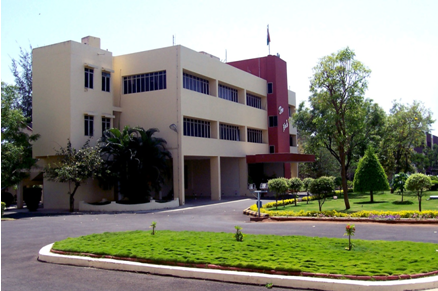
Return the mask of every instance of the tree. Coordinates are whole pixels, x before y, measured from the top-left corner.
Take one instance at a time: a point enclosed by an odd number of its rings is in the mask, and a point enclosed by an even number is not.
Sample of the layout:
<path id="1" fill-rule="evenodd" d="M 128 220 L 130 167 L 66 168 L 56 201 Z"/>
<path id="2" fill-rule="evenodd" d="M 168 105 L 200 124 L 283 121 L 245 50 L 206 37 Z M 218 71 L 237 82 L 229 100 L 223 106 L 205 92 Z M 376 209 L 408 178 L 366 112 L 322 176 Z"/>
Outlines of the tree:
<path id="1" fill-rule="evenodd" d="M 105 131 L 99 143 L 101 147 L 101 154 L 107 169 L 106 173 L 111 173 L 103 177 L 103 182 L 113 182 L 115 180 L 120 182 L 120 193 L 128 200 L 134 203 L 143 202 L 147 202 L 152 190 L 160 191 L 165 179 L 171 176 L 168 161 L 172 157 L 170 152 L 166 148 L 166 140 L 152 136 L 159 130 L 155 129 L 146 130 L 140 127 L 126 127 L 121 131 L 115 128 Z"/>
<path id="2" fill-rule="evenodd" d="M 29 45 L 30 51 L 23 50 L 20 46 L 20 54 L 18 60 L 12 59 L 12 64 L 11 71 L 15 78 L 15 83 L 18 88 L 18 92 L 20 97 L 14 105 L 14 107 L 21 109 L 25 118 L 26 118 L 27 122 L 32 122 L 32 47 L 33 46 Z"/>
<path id="3" fill-rule="evenodd" d="M 338 176 L 336 178 L 335 176 L 334 183 L 335 187 L 339 187 L 339 191 L 341 189 L 342 185 L 342 178 Z"/>
<path id="4" fill-rule="evenodd" d="M 322 176 L 330 176 L 334 175 L 339 174 L 339 163 L 332 154 L 325 148 L 318 145 L 315 148 L 315 145 L 306 141 L 309 139 L 304 136 L 301 136 L 300 132 L 298 132 L 298 139 L 299 149 L 300 153 L 305 154 L 310 154 L 315 156 L 315 161 L 311 163 L 299 163 L 299 177 L 304 178 L 308 177 L 315 178 Z"/>
<path id="5" fill-rule="evenodd" d="M 45 177 L 52 181 L 64 183 L 69 182 L 69 190 L 72 183 L 73 185 L 73 191 L 68 191 L 69 199 L 69 211 L 74 212 L 74 196 L 80 185 L 90 178 L 97 177 L 102 174 L 102 163 L 103 161 L 100 156 L 100 151 L 99 147 L 90 147 L 88 140 L 81 149 L 77 150 L 72 147 L 70 140 L 68 140 L 67 147 L 62 147 L 56 151 L 56 154 L 59 158 L 59 162 L 49 165 L 45 169 Z"/>
<path id="6" fill-rule="evenodd" d="M 427 176 L 423 174 L 419 173 L 415 173 L 417 174 L 412 174 L 406 181 L 405 185 L 406 189 L 412 191 L 416 191 L 417 196 L 419 204 L 419 210 L 421 213 L 421 203 L 422 197 L 425 191 L 431 187 L 432 185 L 431 179 Z"/>
<path id="7" fill-rule="evenodd" d="M 323 205 L 325 201 L 327 196 L 331 194 L 334 188 L 333 180 L 329 177 L 323 176 L 319 178 L 314 180 L 310 185 L 310 192 L 317 198 L 319 206 L 319 210 L 321 213 L 322 209 L 322 205 Z"/>
<path id="8" fill-rule="evenodd" d="M 309 191 L 310 185 L 313 181 L 315 179 L 311 178 L 305 178 L 303 181 L 303 185 L 305 189 L 307 196 L 306 195 L 307 199 L 307 203 L 308 205 L 309 197 Z"/>
<path id="9" fill-rule="evenodd" d="M 28 134 L 25 132 L 27 128 L 26 120 L 20 109 L 13 109 L 13 105 L 19 97 L 18 96 L 18 88 L 2 82 L 1 85 L 1 164 L 2 172 L 1 179 L 2 187 L 5 187 L 15 185 L 28 175 L 25 170 L 30 168 L 35 164 L 36 160 L 32 158 L 32 143 L 38 139 L 39 135 L 33 134 Z"/>
<path id="10" fill-rule="evenodd" d="M 405 173 L 402 172 L 395 175 L 394 176 L 391 183 L 391 188 L 392 186 L 393 191 L 396 191 L 401 194 L 401 200 L 403 203 L 403 192 L 404 194 L 406 180 L 408 179 L 409 175 Z"/>
<path id="11" fill-rule="evenodd" d="M 375 153 L 373 148 L 369 147 L 366 151 L 364 157 L 360 160 L 354 177 L 353 186 L 355 192 L 361 192 L 370 191 L 370 202 L 374 202 L 373 195 L 373 191 L 380 191 L 389 190 L 389 185 L 386 174 Z"/>
<path id="12" fill-rule="evenodd" d="M 268 182 L 268 186 L 269 190 L 274 192 L 275 193 L 276 203 L 276 208 L 277 210 L 278 198 L 279 196 L 284 194 L 288 189 L 288 179 L 284 178 L 277 178 L 273 179 L 270 179 Z"/>
<path id="13" fill-rule="evenodd" d="M 322 58 L 313 71 L 313 76 L 310 82 L 310 90 L 312 94 L 309 98 L 310 109 L 304 107 L 304 103 L 300 104 L 297 112 L 293 117 L 294 124 L 302 135 L 305 135 L 314 147 L 325 147 L 339 162 L 346 209 L 350 209 L 347 181 L 347 172 L 351 162 L 357 160 L 365 148 L 367 143 L 377 144 L 380 139 L 382 127 L 385 120 L 385 113 L 378 105 L 363 97 L 368 85 L 368 78 L 371 71 L 360 62 L 355 59 L 355 54 L 349 47 Z"/>
<path id="14" fill-rule="evenodd" d="M 435 169 L 435 172 L 438 165 L 438 145 L 433 143 L 432 148 L 426 146 L 422 148 L 421 153 L 414 152 L 412 156 L 412 162 L 417 172 L 427 174 L 428 171 Z"/>
<path id="15" fill-rule="evenodd" d="M 394 173 L 405 172 L 413 172 L 412 158 L 414 154 L 413 148 L 423 146 L 425 141 L 425 132 L 430 132 L 431 126 L 434 122 L 432 118 L 432 111 L 424 107 L 422 103 L 414 100 L 412 104 L 403 104 L 393 101 L 393 106 L 390 111 L 385 128 L 385 133 L 380 147 L 382 150 L 380 154 L 381 158 L 389 160 L 383 163 L 387 174 L 390 178 Z"/>
<path id="16" fill-rule="evenodd" d="M 294 177 L 290 179 L 289 180 L 288 186 L 290 190 L 291 190 L 294 195 L 295 199 L 295 206 L 297 206 L 297 200 L 298 196 L 297 194 L 303 186 L 303 183 L 300 178 Z"/>

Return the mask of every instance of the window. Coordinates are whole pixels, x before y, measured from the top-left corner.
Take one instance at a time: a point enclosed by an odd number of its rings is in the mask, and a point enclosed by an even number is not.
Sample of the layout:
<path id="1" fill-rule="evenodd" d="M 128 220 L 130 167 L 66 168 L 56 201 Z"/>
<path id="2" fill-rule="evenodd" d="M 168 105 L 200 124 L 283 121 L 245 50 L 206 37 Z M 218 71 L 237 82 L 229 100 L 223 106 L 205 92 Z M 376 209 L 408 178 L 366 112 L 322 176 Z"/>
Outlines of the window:
<path id="1" fill-rule="evenodd" d="M 110 129 L 111 125 L 111 123 L 110 118 L 102 117 L 102 134 L 103 136 L 103 132 L 109 129 Z"/>
<path id="2" fill-rule="evenodd" d="M 290 137 L 290 147 L 291 147 L 295 146 L 294 139 L 294 138 L 291 134 Z"/>
<path id="3" fill-rule="evenodd" d="M 246 101 L 248 106 L 254 107 L 260 109 L 262 108 L 261 102 L 261 98 L 248 93 L 246 95 Z"/>
<path id="4" fill-rule="evenodd" d="M 85 76 L 85 84 L 84 82 L 85 88 L 87 88 L 93 89 L 93 81 L 94 69 L 90 68 L 84 68 Z"/>
<path id="5" fill-rule="evenodd" d="M 238 102 L 238 92 L 237 90 L 223 85 L 219 85 L 219 92 L 218 97 L 223 99 L 235 102 Z"/>
<path id="6" fill-rule="evenodd" d="M 85 136 L 93 136 L 94 132 L 94 116 L 91 116 L 88 115 L 84 116 L 84 132 Z"/>
<path id="7" fill-rule="evenodd" d="M 270 155 L 271 154 L 275 153 L 275 146 L 271 145 L 269 148 Z"/>
<path id="8" fill-rule="evenodd" d="M 166 83 L 166 71 L 160 71 L 156 72 L 123 77 L 124 83 L 124 94 L 128 94 L 160 90 L 166 89 L 167 84 Z"/>
<path id="9" fill-rule="evenodd" d="M 273 83 L 268 83 L 268 94 L 272 94 L 273 92 Z"/>
<path id="10" fill-rule="evenodd" d="M 188 118 L 184 118 L 184 135 L 186 136 L 190 136 L 206 138 L 210 138 L 210 122 L 208 121 L 199 120 L 195 119 Z"/>
<path id="11" fill-rule="evenodd" d="M 277 124 L 278 122 L 277 116 L 269 116 L 269 127 L 275 127 L 279 124 Z"/>
<path id="12" fill-rule="evenodd" d="M 227 140 L 241 141 L 240 140 L 240 131 L 238 126 L 227 125 L 225 124 L 220 124 L 220 139 Z"/>
<path id="13" fill-rule="evenodd" d="M 183 88 L 198 92 L 200 93 L 209 95 L 209 81 L 186 73 L 183 73 Z"/>
<path id="14" fill-rule="evenodd" d="M 109 72 L 106 72 L 102 71 L 102 91 L 106 92 L 110 92 L 110 76 L 111 76 Z"/>
<path id="15" fill-rule="evenodd" d="M 247 129 L 247 136 L 248 142 L 257 143 L 262 143 L 262 132 L 261 130 L 251 129 Z"/>

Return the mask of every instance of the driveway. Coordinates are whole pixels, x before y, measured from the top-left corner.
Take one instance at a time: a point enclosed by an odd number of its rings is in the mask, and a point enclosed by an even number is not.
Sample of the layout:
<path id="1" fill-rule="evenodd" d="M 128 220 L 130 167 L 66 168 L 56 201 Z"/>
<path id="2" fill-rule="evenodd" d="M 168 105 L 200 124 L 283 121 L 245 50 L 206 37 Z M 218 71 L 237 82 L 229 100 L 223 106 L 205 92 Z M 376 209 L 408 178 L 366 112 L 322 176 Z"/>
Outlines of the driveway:
<path id="1" fill-rule="evenodd" d="M 42 210 L 30 215 L 22 210 L 15 212 L 8 210 L 4 215 L 19 218 L 14 221 L 1 221 L 2 279 L 1 284 L 2 290 L 192 290 L 266 290 L 265 286 L 253 286 L 160 276 L 57 265 L 37 262 L 37 254 L 41 247 L 58 240 L 94 233 L 143 229 L 147 231 L 152 221 L 157 221 L 157 229 L 209 231 L 220 232 L 233 232 L 235 224 L 243 227 L 243 232 L 257 234 L 261 233 L 283 235 L 303 235 L 312 236 L 343 237 L 346 223 L 312 222 L 302 222 L 260 223 L 250 222 L 248 217 L 242 214 L 242 210 L 253 204 L 254 200 L 246 199 L 234 200 L 217 203 L 202 200 L 190 201 L 183 207 L 173 210 L 137 213 L 104 214 L 58 213 Z M 399 240 L 418 241 L 438 243 L 438 225 L 401 225 L 356 223 L 356 238 L 376 240 Z"/>

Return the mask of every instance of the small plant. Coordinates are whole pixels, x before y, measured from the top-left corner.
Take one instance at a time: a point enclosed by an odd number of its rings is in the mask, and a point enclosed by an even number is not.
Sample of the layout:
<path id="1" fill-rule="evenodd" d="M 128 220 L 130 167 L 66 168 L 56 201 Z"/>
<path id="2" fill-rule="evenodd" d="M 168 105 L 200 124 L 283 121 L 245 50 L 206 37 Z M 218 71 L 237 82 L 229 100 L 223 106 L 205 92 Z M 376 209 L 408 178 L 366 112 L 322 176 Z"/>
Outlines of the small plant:
<path id="1" fill-rule="evenodd" d="M 243 227 L 237 226 L 235 226 L 236 232 L 234 236 L 236 239 L 236 241 L 238 241 L 242 242 L 243 240 L 243 233 L 241 232 L 242 228 Z"/>
<path id="2" fill-rule="evenodd" d="M 349 236 L 349 241 L 348 248 L 345 248 L 345 249 L 350 251 L 352 249 L 353 245 L 351 242 L 351 236 L 354 236 L 355 232 L 355 226 L 353 225 L 348 224 L 346 227 L 346 234 L 345 232 L 344 236 L 347 235 Z"/>
<path id="3" fill-rule="evenodd" d="M 156 224 L 157 224 L 154 220 L 150 226 L 151 229 L 152 227 L 152 233 L 150 234 L 154 235 L 155 233 Z"/>
<path id="4" fill-rule="evenodd" d="M 272 289 L 273 287 L 273 283 L 268 283 L 264 286 L 268 289 Z"/>

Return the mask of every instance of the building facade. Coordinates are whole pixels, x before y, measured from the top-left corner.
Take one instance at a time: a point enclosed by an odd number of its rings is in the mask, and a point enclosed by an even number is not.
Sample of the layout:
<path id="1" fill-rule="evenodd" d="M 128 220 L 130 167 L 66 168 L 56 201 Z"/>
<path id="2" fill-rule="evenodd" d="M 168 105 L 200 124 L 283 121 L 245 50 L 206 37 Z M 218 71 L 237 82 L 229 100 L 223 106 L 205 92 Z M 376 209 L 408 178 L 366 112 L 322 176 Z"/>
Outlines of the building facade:
<path id="1" fill-rule="evenodd" d="M 81 43 L 70 41 L 33 49 L 33 131 L 41 136 L 34 146 L 33 155 L 47 164 L 53 160 L 55 149 L 66 145 L 68 138 L 74 147 L 79 148 L 90 138 L 90 145 L 95 145 L 105 129 L 113 127 L 122 128 L 126 125 L 160 129 L 156 136 L 166 139 L 172 158 L 173 177 L 159 195 L 166 196 L 170 193 L 184 205 L 186 197 L 197 196 L 209 197 L 213 200 L 219 200 L 225 196 L 241 196 L 250 195 L 247 189 L 248 181 L 258 182 L 272 176 L 298 176 L 298 162 L 313 162 L 313 156 L 297 155 L 296 129 L 291 126 L 289 118 L 296 108 L 295 93 L 287 89 L 286 63 L 278 57 L 272 56 L 230 63 L 224 63 L 214 56 L 201 52 L 196 52 L 181 45 L 118 56 L 100 48 L 100 38 L 88 36 L 82 39 Z M 68 208 L 68 199 L 58 192 L 67 193 L 69 186 L 44 180 L 44 208 Z M 94 180 L 78 189 L 76 201 L 94 202 L 103 198 L 111 200 L 118 199 L 113 191 L 102 191 Z"/>

